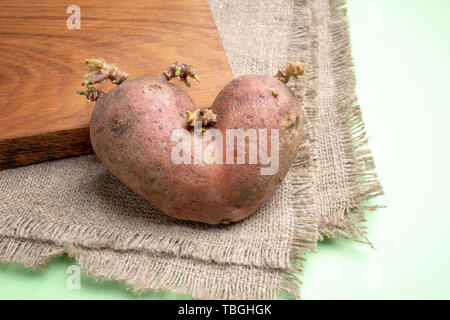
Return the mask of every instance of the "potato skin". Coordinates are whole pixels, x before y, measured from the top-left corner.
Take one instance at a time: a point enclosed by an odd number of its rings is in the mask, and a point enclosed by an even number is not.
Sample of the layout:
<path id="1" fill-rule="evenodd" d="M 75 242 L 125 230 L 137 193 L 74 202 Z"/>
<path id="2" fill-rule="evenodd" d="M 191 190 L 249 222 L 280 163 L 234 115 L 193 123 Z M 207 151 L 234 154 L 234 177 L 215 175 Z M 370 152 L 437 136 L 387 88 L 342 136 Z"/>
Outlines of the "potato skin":
<path id="1" fill-rule="evenodd" d="M 211 108 L 217 115 L 217 123 L 215 128 L 220 130 L 225 138 L 226 129 L 240 128 L 244 130 L 264 128 L 279 130 L 279 171 L 273 175 L 260 175 L 260 168 L 269 165 L 253 164 L 184 164 L 176 165 L 172 163 L 171 152 L 176 143 L 171 140 L 171 134 L 175 129 L 186 128 L 186 111 L 196 110 L 194 103 L 184 91 L 166 81 L 151 77 L 141 77 L 127 81 L 109 92 L 97 102 L 92 115 L 90 129 L 91 141 L 95 152 L 103 164 L 124 183 L 168 215 L 177 218 L 214 224 L 235 222 L 243 219 L 253 213 L 272 197 L 289 169 L 300 145 L 302 133 L 301 123 L 302 113 L 297 101 L 291 91 L 282 83 L 273 77 L 250 75 L 237 78 L 231 82 L 218 94 Z"/>

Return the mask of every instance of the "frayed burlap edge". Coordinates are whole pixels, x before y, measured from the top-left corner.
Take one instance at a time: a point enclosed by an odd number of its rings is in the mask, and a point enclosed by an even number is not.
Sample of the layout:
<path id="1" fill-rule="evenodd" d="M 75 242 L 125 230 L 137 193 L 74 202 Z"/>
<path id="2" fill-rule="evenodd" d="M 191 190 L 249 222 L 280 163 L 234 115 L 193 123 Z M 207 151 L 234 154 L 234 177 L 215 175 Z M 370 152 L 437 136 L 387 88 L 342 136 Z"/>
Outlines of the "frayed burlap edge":
<path id="1" fill-rule="evenodd" d="M 64 253 L 74 258 L 87 275 L 96 278 L 123 282 L 127 285 L 129 290 L 138 295 L 153 290 L 169 291 L 189 295 L 196 299 L 276 299 L 281 290 L 299 299 L 298 287 L 293 275 L 276 270 L 271 270 L 268 274 L 269 281 L 279 277 L 281 283 L 274 282 L 270 287 L 264 281 L 266 276 L 262 276 L 259 283 L 248 283 L 246 276 L 247 272 L 254 268 L 250 266 L 225 266 L 193 260 L 183 261 L 183 258 L 176 257 L 145 255 L 132 251 L 120 252 L 108 249 L 100 249 L 84 248 L 68 244 L 64 246 L 47 243 L 42 243 L 27 239 L 0 237 L 0 263 L 17 263 L 32 269 L 44 267 L 51 259 Z M 180 270 L 175 272 L 173 267 L 165 267 L 165 263 L 181 263 L 194 270 L 204 269 L 205 273 L 219 275 L 217 268 L 237 268 L 236 277 L 233 281 L 218 280 L 214 277 L 203 276 L 199 278 Z M 267 269 L 261 269 L 262 273 L 267 274 Z"/>
<path id="2" fill-rule="evenodd" d="M 329 57 L 331 61 L 331 72 L 334 84 L 334 101 L 340 117 L 341 126 L 344 131 L 344 136 L 345 172 L 347 180 L 352 192 L 345 209 L 342 215 L 343 219 L 331 221 L 322 221 L 319 226 L 319 230 L 322 236 L 332 238 L 347 238 L 371 244 L 366 235 L 365 226 L 361 224 L 366 221 L 366 213 L 382 207 L 378 205 L 365 205 L 363 201 L 375 198 L 383 194 L 383 189 L 377 177 L 374 160 L 371 152 L 367 147 L 367 139 L 361 111 L 355 92 L 355 78 L 353 60 L 351 56 L 351 45 L 346 10 L 346 0 L 327 0 L 322 3 L 328 2 L 330 15 L 328 26 L 328 32 L 332 40 L 333 47 Z M 337 213 L 337 217 L 342 216 Z"/>
<path id="3" fill-rule="evenodd" d="M 346 0 L 322 0 L 323 7 L 328 7 L 329 15 L 326 28 L 332 39 L 333 48 L 329 54 L 330 64 L 334 82 L 335 105 L 340 117 L 341 128 L 345 131 L 343 143 L 345 147 L 346 176 L 352 189 L 352 196 L 348 201 L 345 211 L 341 217 L 331 221 L 326 221 L 318 214 L 319 226 L 318 224 L 319 239 L 330 238 L 346 238 L 365 243 L 373 247 L 366 235 L 366 228 L 362 223 L 366 221 L 366 214 L 381 207 L 377 205 L 367 205 L 363 203 L 367 200 L 373 199 L 383 194 L 383 189 L 377 177 L 374 160 L 371 152 L 367 147 L 367 139 L 361 110 L 356 97 L 356 85 L 348 22 L 346 12 Z M 301 282 L 296 275 L 302 274 L 305 251 L 316 251 L 313 245 L 305 246 L 301 243 L 293 246 L 292 259 L 296 266 L 291 270 L 286 271 L 284 290 L 290 293 L 295 292 L 294 296 L 299 297 L 299 289 Z M 318 142 L 315 127 L 317 120 L 317 106 L 312 106 L 303 109 L 309 120 L 307 130 L 309 134 L 306 146 L 311 152 L 309 154 L 310 170 L 318 169 L 313 165 L 317 156 L 313 151 L 317 150 Z M 300 191 L 292 193 L 292 201 L 298 210 L 309 208 L 313 211 L 314 201 L 314 185 L 303 186 L 305 181 L 299 182 Z M 295 57 L 295 51 L 302 45 L 300 39 L 308 31 L 311 42 L 318 40 L 318 31 L 315 24 L 313 30 L 294 29 L 289 55 Z M 313 70 L 308 70 L 311 76 L 307 81 L 317 81 L 319 74 L 317 61 L 313 61 Z M 299 21 L 292 26 L 295 28 L 301 26 L 300 17 L 296 14 Z M 305 3 L 301 1 L 301 5 L 313 6 L 314 2 L 310 1 Z M 302 167 L 299 163 L 294 162 L 293 168 Z M 300 222 L 299 228 L 306 228 Z M 296 92 L 294 83 L 292 90 Z M 301 178 L 305 175 L 297 174 Z"/>
<path id="4" fill-rule="evenodd" d="M 62 246 L 54 245 L 53 243 L 41 242 L 33 240 L 5 237 L 0 237 L 0 263 L 18 263 L 30 268 L 34 269 L 38 267 L 44 266 L 55 257 L 64 253 L 64 249 Z"/>

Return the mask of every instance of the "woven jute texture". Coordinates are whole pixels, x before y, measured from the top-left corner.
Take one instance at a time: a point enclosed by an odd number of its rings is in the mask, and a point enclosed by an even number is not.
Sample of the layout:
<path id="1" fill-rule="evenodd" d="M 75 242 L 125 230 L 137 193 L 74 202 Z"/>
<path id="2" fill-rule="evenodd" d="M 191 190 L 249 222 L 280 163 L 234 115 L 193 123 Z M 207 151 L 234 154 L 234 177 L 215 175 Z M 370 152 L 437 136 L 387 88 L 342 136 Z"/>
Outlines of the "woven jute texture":
<path id="1" fill-rule="evenodd" d="M 294 274 L 301 272 L 303 255 L 306 250 L 314 250 L 317 241 L 325 237 L 348 237 L 360 240 L 366 239 L 361 224 L 365 211 L 376 207 L 363 205 L 365 200 L 383 193 L 374 170 L 373 159 L 367 149 L 360 109 L 356 103 L 348 29 L 343 1 L 327 0 L 232 1 L 210 0 L 210 5 L 234 75 L 251 74 L 274 74 L 279 67 L 293 60 L 301 60 L 308 70 L 305 76 L 289 85 L 299 100 L 305 116 L 305 139 L 294 163 L 281 187 L 272 200 L 244 221 L 227 226 L 215 226 L 181 221 L 168 217 L 121 183 L 104 168 L 94 155 L 66 159 L 0 172 L 0 261 L 21 263 L 29 267 L 43 266 L 54 257 L 66 252 L 75 258 L 85 272 L 93 276 L 125 281 L 137 291 L 157 289 L 191 294 L 194 298 L 225 299 L 275 299 L 282 290 L 299 298 L 299 280 Z"/>

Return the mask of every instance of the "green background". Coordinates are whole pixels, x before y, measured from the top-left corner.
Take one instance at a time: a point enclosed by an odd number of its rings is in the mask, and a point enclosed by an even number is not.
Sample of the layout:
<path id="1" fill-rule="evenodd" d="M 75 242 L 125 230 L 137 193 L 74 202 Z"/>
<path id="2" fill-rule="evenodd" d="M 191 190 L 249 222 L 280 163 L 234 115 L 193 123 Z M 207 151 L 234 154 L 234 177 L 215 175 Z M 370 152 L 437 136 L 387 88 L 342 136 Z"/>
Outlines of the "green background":
<path id="1" fill-rule="evenodd" d="M 369 237 L 377 249 L 347 240 L 327 240 L 318 245 L 318 252 L 308 254 L 302 279 L 302 295 L 304 299 L 450 299 L 450 204 L 450 150 L 449 146 L 450 92 L 450 0 L 348 0 L 348 11 L 357 79 L 357 92 L 361 104 L 372 151 L 375 157 L 378 173 L 387 195 L 378 200 L 388 208 L 378 210 L 369 217 L 368 225 Z M 69 266 L 76 264 L 73 259 L 63 256 L 52 261 L 46 268 L 32 271 L 18 265 L 0 264 L 0 299 L 135 299 L 173 299 L 190 297 L 167 292 L 152 292 L 139 296 L 134 296 L 123 283 L 94 279 L 82 274 L 80 289 L 68 289 L 66 283 L 69 276 L 66 272 Z M 281 298 L 290 298 L 282 294 Z"/>

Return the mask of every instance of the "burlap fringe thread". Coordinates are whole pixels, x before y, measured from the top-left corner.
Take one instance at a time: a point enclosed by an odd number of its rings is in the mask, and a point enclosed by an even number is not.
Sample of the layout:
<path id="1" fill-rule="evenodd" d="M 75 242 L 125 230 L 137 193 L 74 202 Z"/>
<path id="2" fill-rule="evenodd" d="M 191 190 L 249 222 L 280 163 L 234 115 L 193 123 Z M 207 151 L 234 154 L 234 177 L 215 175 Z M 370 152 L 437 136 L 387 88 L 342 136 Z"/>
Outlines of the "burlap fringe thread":
<path id="1" fill-rule="evenodd" d="M 328 31 L 331 35 L 333 44 L 331 68 L 335 82 L 336 95 L 339 99 L 335 101 L 342 125 L 345 131 L 343 143 L 347 157 L 346 175 L 350 185 L 355 186 L 354 197 L 349 199 L 342 223 L 329 225 L 321 223 L 319 214 L 319 241 L 325 237 L 334 238 L 347 238 L 373 246 L 367 238 L 365 227 L 362 223 L 366 221 L 365 214 L 382 207 L 378 205 L 365 205 L 365 201 L 375 198 L 383 194 L 383 189 L 377 178 L 374 160 L 367 146 L 367 139 L 361 110 L 355 92 L 355 80 L 353 60 L 351 56 L 351 47 L 349 29 L 346 13 L 346 0 L 328 0 L 330 16 Z M 302 274 L 304 256 L 305 251 L 314 251 L 314 245 L 300 242 L 293 245 L 292 258 L 294 268 L 285 272 L 284 282 L 282 286 L 283 290 L 298 298 L 301 282 L 295 274 Z M 314 206 L 314 186 L 305 186 L 300 182 L 296 183 L 299 187 L 298 191 L 292 194 L 292 201 L 298 210 L 304 210 L 310 206 Z M 309 133 L 306 146 L 311 151 L 309 161 L 314 163 L 318 156 L 312 151 L 317 150 L 317 139 L 314 122 L 317 118 L 316 108 L 303 108 L 310 122 L 307 129 Z M 293 24 L 294 28 L 290 49 L 295 56 L 296 47 L 301 46 L 302 39 L 306 31 L 302 29 L 300 11 L 295 14 L 298 20 Z M 318 73 L 318 69 L 308 70 L 313 77 L 307 80 L 313 81 Z M 310 228 L 311 224 L 299 222 L 298 228 Z M 297 159 L 293 166 L 293 171 L 302 168 Z M 314 38 L 318 39 L 317 30 L 309 30 Z M 312 66 L 318 66 L 314 62 Z"/>
<path id="2" fill-rule="evenodd" d="M 362 114 L 355 92 L 355 80 L 353 60 L 351 56 L 351 45 L 345 5 L 346 0 L 329 0 L 330 20 L 329 31 L 334 45 L 331 64 L 333 77 L 336 90 L 335 101 L 342 126 L 345 130 L 343 145 L 347 156 L 346 163 L 346 175 L 349 185 L 354 186 L 353 197 L 348 200 L 342 224 L 334 224 L 330 226 L 323 224 L 319 224 L 319 230 L 322 236 L 333 238 L 343 237 L 367 243 L 373 247 L 366 235 L 365 226 L 361 224 L 366 221 L 364 214 L 382 207 L 378 205 L 366 205 L 364 201 L 376 198 L 384 193 L 375 171 L 375 163 L 370 151 L 367 147 L 367 140 Z"/>

